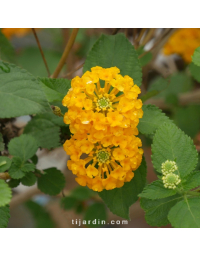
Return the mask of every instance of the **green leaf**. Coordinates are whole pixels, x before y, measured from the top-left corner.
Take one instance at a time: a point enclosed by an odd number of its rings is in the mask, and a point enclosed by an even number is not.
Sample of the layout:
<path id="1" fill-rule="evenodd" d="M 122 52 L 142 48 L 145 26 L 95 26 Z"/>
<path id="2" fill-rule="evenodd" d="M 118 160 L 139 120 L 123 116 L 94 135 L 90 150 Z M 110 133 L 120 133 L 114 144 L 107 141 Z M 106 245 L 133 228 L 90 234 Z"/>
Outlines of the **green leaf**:
<path id="1" fill-rule="evenodd" d="M 145 160 L 143 157 L 143 160 L 140 166 L 134 173 L 135 174 L 133 178 L 130 182 L 125 182 L 124 186 L 120 188 L 116 188 L 112 190 L 103 190 L 103 191 L 99 193 L 99 195 L 103 200 L 110 210 L 113 213 L 123 218 L 128 219 L 129 219 L 129 207 L 138 200 L 138 194 L 141 193 L 146 183 L 146 171 L 147 173 Z"/>
<path id="2" fill-rule="evenodd" d="M 9 153 L 14 156 L 21 158 L 24 162 L 25 161 L 31 158 L 36 152 L 38 148 L 37 142 L 33 136 L 25 134 L 23 134 L 19 137 L 17 137 L 11 140 L 8 146 Z"/>
<path id="3" fill-rule="evenodd" d="M 31 201 L 29 201 L 25 203 L 25 205 L 29 210 L 33 216 L 35 221 L 35 228 L 55 228 L 55 225 L 49 214 L 46 210 L 46 209 L 41 206 L 35 202 Z"/>
<path id="4" fill-rule="evenodd" d="M 182 197 L 180 196 L 175 195 L 170 197 L 154 200 L 143 198 L 140 200 L 140 204 L 142 208 L 145 212 L 145 219 L 148 224 L 152 226 L 158 226 L 158 227 L 167 225 L 169 222 L 167 216 L 170 210 Z"/>
<path id="5" fill-rule="evenodd" d="M 42 116 L 44 119 L 46 116 L 46 120 L 47 119 L 49 120 L 57 126 L 62 127 L 67 127 L 70 125 L 65 124 L 63 120 L 63 117 L 56 116 L 56 115 L 52 113 L 49 113 L 44 117 L 44 115 L 39 115 Z M 65 111 L 67 112 L 66 108 Z"/>
<path id="6" fill-rule="evenodd" d="M 75 211 L 75 212 L 79 214 L 84 212 L 85 208 L 84 207 L 84 203 L 82 202 L 78 202 L 80 203 L 76 206 Z"/>
<path id="7" fill-rule="evenodd" d="M 78 206 L 79 202 L 77 199 L 71 196 L 65 196 L 67 197 L 63 197 L 61 200 L 61 207 L 66 210 L 69 210 L 74 208 Z"/>
<path id="8" fill-rule="evenodd" d="M 154 90 L 150 91 L 145 94 L 141 96 L 141 99 L 143 103 L 149 99 L 159 94 L 159 91 L 157 90 Z"/>
<path id="9" fill-rule="evenodd" d="M 192 62 L 191 62 L 189 66 L 189 70 L 190 70 L 192 76 L 193 76 L 196 81 L 200 82 L 200 67 L 196 65 Z"/>
<path id="10" fill-rule="evenodd" d="M 195 171 L 199 171 L 200 169 L 200 152 L 198 155 L 198 160 L 197 167 L 196 165 Z"/>
<path id="11" fill-rule="evenodd" d="M 46 68 L 39 49 L 36 45 L 35 47 L 23 47 L 20 52 L 18 52 L 17 60 L 18 60 L 19 65 L 35 76 L 44 77 L 48 75 Z M 45 49 L 44 45 L 42 45 L 42 49 L 46 60 L 47 61 L 50 72 L 51 74 L 55 70 L 59 62 L 62 55 L 62 51 L 60 52 L 56 51 L 51 48 L 52 49 Z M 53 42 L 51 41 L 55 38 L 52 38 L 52 40 L 47 39 L 47 45 L 49 45 L 49 41 Z M 61 49 L 62 45 L 61 47 L 58 47 Z"/>
<path id="12" fill-rule="evenodd" d="M 47 112 L 51 110 L 50 106 L 41 87 L 42 87 L 42 83 L 33 76 L 26 71 L 18 67 L 13 64 L 10 64 L 0 61 L 0 118 L 5 118 L 16 117 L 24 115 L 28 115 Z"/>
<path id="13" fill-rule="evenodd" d="M 23 172 L 25 172 L 26 173 L 35 171 L 35 165 L 31 163 L 24 163 L 22 168 Z"/>
<path id="14" fill-rule="evenodd" d="M 150 85 L 149 91 L 151 91 L 156 90 L 161 92 L 154 98 L 164 98 L 166 99 L 168 95 L 177 95 L 191 90 L 193 86 L 193 82 L 191 76 L 190 76 L 185 72 L 177 72 L 179 73 L 175 73 L 171 76 L 166 79 L 165 79 L 161 77 L 156 78 Z"/>
<path id="15" fill-rule="evenodd" d="M 60 133 L 60 128 L 56 125 L 54 123 L 50 118 L 50 120 L 46 119 L 45 115 L 42 114 L 35 117 L 30 121 L 29 121 L 24 130 L 24 133 L 27 134 L 32 135 L 37 141 L 37 143 L 40 147 L 49 149 L 53 148 L 61 146 L 60 145 L 60 136 L 59 131 Z M 51 115 L 52 114 L 48 115 L 51 119 Z"/>
<path id="16" fill-rule="evenodd" d="M 31 163 L 24 163 L 24 162 L 21 158 L 17 157 L 13 157 L 11 166 L 9 170 L 9 175 L 10 173 L 11 178 L 16 179 L 20 179 L 26 175 L 26 173 L 31 172 L 35 170 L 35 165 Z"/>
<path id="17" fill-rule="evenodd" d="M 85 215 L 83 219 L 86 220 L 87 225 L 90 227 L 96 228 L 101 226 L 102 225 L 102 221 L 105 221 L 106 223 L 107 215 L 105 205 L 102 203 L 98 202 L 93 204 L 88 207 L 85 213 Z"/>
<path id="18" fill-rule="evenodd" d="M 83 68 L 83 73 L 92 68 L 90 67 L 100 66 L 104 68 L 114 67 L 115 66 L 119 68 L 121 75 L 128 75 L 133 78 L 135 84 L 141 87 L 142 77 L 142 73 L 139 59 L 138 58 L 137 53 L 133 45 L 127 39 L 124 34 L 120 34 L 114 35 L 102 35 L 96 42 L 93 46 L 88 55 Z"/>
<path id="19" fill-rule="evenodd" d="M 12 195 L 10 187 L 8 186 L 4 180 L 0 180 L 0 207 L 7 205 L 10 201 L 11 199 L 11 195 Z"/>
<path id="20" fill-rule="evenodd" d="M 10 158 L 4 156 L 0 156 L 0 173 L 4 172 L 10 168 L 12 161 Z"/>
<path id="21" fill-rule="evenodd" d="M 170 106 L 177 107 L 179 103 L 179 101 L 178 94 L 170 93 L 168 94 L 167 94 L 165 98 L 165 103 L 168 105 L 172 105 Z"/>
<path id="22" fill-rule="evenodd" d="M 5 207 L 0 207 L 0 228 L 6 228 L 8 224 L 10 216 L 10 211 L 8 206 L 3 206 Z"/>
<path id="23" fill-rule="evenodd" d="M 172 123 L 172 121 L 157 107 L 153 105 L 143 105 L 142 108 L 144 113 L 142 119 L 140 119 L 138 126 L 138 130 L 143 134 L 148 134 L 153 135 L 158 128 L 165 122 L 166 123 Z"/>
<path id="24" fill-rule="evenodd" d="M 22 162 L 21 158 L 17 157 L 13 157 L 12 162 L 12 164 L 9 170 L 9 176 L 10 174 L 11 178 L 16 179 L 21 179 L 24 175 L 25 177 L 25 174 L 22 169 L 23 165 L 23 160 Z"/>
<path id="25" fill-rule="evenodd" d="M 178 203 L 171 209 L 169 213 L 168 218 L 173 227 L 178 228 L 200 228 L 200 213 L 199 215 L 200 209 L 200 199 L 199 197 L 197 198 L 186 198 Z"/>
<path id="26" fill-rule="evenodd" d="M 36 165 L 38 162 L 38 157 L 39 156 L 35 155 L 33 157 L 32 156 L 30 160 L 32 161 L 32 163 Z"/>
<path id="27" fill-rule="evenodd" d="M 151 52 L 148 52 L 148 53 L 141 57 L 140 60 L 141 66 L 143 67 L 149 63 L 151 61 L 153 56 Z"/>
<path id="28" fill-rule="evenodd" d="M 146 65 L 151 61 L 153 56 L 151 52 L 147 52 L 146 54 L 139 59 L 142 67 Z M 138 48 L 137 51 L 138 56 L 139 56 L 145 52 L 147 51 L 145 51 L 143 46 L 142 46 Z"/>
<path id="29" fill-rule="evenodd" d="M 0 132 L 0 151 L 3 151 L 5 146 L 4 143 L 2 134 Z"/>
<path id="30" fill-rule="evenodd" d="M 41 177 L 38 177 L 38 187 L 43 193 L 51 195 L 56 195 L 58 194 L 64 189 L 65 185 L 65 178 L 62 172 L 60 171 L 55 168 L 44 169 L 44 174 L 41 175 Z"/>
<path id="31" fill-rule="evenodd" d="M 200 171 L 194 171 L 196 172 L 192 172 L 189 176 L 186 177 L 184 183 L 183 181 L 182 185 L 184 189 L 185 190 L 189 190 L 197 187 L 200 186 Z"/>
<path id="32" fill-rule="evenodd" d="M 200 106 L 198 105 L 189 105 L 191 106 L 182 107 L 182 106 L 175 109 L 173 119 L 176 125 L 188 135 L 192 138 L 196 138 L 195 137 L 198 133 L 200 129 Z"/>
<path id="33" fill-rule="evenodd" d="M 91 34 L 89 35 L 86 28 L 80 28 L 76 38 L 76 43 L 82 46 L 75 51 L 75 54 L 79 56 L 79 58 L 86 58 L 87 55 L 89 51 L 98 38 L 98 35 L 96 34 Z"/>
<path id="34" fill-rule="evenodd" d="M 200 47 L 199 47 L 197 48 L 196 48 L 192 57 L 192 61 L 195 65 L 200 66 Z"/>
<path id="35" fill-rule="evenodd" d="M 78 200 L 79 200 L 83 201 L 88 199 L 92 196 L 90 195 L 93 195 L 92 191 L 87 187 L 77 186 L 79 187 L 77 187 L 72 191 L 71 196 L 77 199 Z"/>
<path id="36" fill-rule="evenodd" d="M 194 170 L 198 160 L 197 153 L 196 149 L 191 138 L 186 135 L 177 127 L 173 124 L 164 124 L 159 128 L 154 136 L 152 147 L 152 160 L 154 168 L 159 172 L 161 172 L 161 164 L 167 160 L 176 161 L 178 168 L 179 173 L 181 178 L 187 176 L 190 172 Z"/>
<path id="37" fill-rule="evenodd" d="M 159 97 L 163 96 L 164 93 L 164 96 L 166 92 L 169 87 L 169 83 L 170 84 L 168 80 L 163 78 L 164 77 L 158 77 L 156 78 L 151 82 L 149 87 L 148 92 L 157 91 L 160 93 L 156 96 L 154 97 L 157 98 L 161 98 Z"/>
<path id="38" fill-rule="evenodd" d="M 36 177 L 32 172 L 27 172 L 29 173 L 26 173 L 24 177 L 21 179 L 21 183 L 26 186 L 31 186 L 35 184 L 37 180 Z"/>
<path id="39" fill-rule="evenodd" d="M 68 92 L 68 91 L 71 87 L 71 80 L 66 79 L 62 78 L 55 79 L 47 78 L 40 78 L 40 81 L 43 83 L 42 88 L 49 102 L 62 101 L 62 100 Z"/>
<path id="40" fill-rule="evenodd" d="M 3 60 L 8 61 L 14 63 L 15 61 L 15 52 L 13 47 L 10 42 L 4 35 L 0 30 L 0 59 Z"/>
<path id="41" fill-rule="evenodd" d="M 140 197 L 151 199 L 159 199 L 168 197 L 176 194 L 176 191 L 172 189 L 168 189 L 163 186 L 163 182 L 161 180 L 157 180 L 153 182 L 145 187 L 141 194 L 137 195 Z"/>
<path id="42" fill-rule="evenodd" d="M 45 114 L 41 114 L 36 116 L 36 118 L 40 119 L 38 118 L 40 118 L 48 120 L 55 124 L 55 125 L 60 126 L 67 126 L 63 121 L 63 117 L 56 116 L 55 114 L 51 113 L 47 113 Z M 64 106 L 65 110 L 66 112 L 66 109 Z"/>
<path id="43" fill-rule="evenodd" d="M 8 184 L 10 188 L 14 188 L 18 186 L 20 184 L 20 180 L 18 179 L 10 179 L 9 182 L 6 183 Z"/>

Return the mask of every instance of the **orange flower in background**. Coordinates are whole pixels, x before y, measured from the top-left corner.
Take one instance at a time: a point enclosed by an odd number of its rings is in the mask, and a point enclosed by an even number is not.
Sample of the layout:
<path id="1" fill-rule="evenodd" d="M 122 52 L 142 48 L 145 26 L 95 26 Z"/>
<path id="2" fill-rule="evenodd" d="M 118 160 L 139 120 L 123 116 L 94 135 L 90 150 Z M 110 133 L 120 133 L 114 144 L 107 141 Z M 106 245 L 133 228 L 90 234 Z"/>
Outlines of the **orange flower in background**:
<path id="1" fill-rule="evenodd" d="M 192 54 L 193 55 L 195 49 L 200 46 L 200 29 L 198 28 L 185 28 L 177 30 L 174 34 L 173 34 L 165 45 L 163 50 L 164 54 L 168 55 L 173 54 L 177 54 L 181 56 L 186 61 L 184 62 L 190 63 L 192 59 L 191 58 Z"/>
<path id="2" fill-rule="evenodd" d="M 117 67 L 106 68 L 98 67 L 92 67 L 91 72 L 87 71 L 82 77 L 75 77 L 71 83 L 72 87 L 61 103 L 69 109 L 64 116 L 64 122 L 70 125 L 70 131 L 74 134 L 71 139 L 66 141 L 63 146 L 65 151 L 72 158 L 68 162 L 68 168 L 77 176 L 76 181 L 83 186 L 87 186 L 91 189 L 99 192 L 104 189 L 109 190 L 116 188 L 122 187 L 124 183 L 130 181 L 134 176 L 134 171 L 140 166 L 142 159 L 143 151 L 140 147 L 142 146 L 141 140 L 137 138 L 138 132 L 137 126 L 143 115 L 142 106 L 142 101 L 136 98 L 141 91 L 139 87 L 135 85 L 131 77 L 119 75 L 120 71 Z"/>
<path id="3" fill-rule="evenodd" d="M 1 31 L 7 38 L 11 38 L 13 36 L 22 37 L 31 32 L 31 28 L 2 28 Z"/>

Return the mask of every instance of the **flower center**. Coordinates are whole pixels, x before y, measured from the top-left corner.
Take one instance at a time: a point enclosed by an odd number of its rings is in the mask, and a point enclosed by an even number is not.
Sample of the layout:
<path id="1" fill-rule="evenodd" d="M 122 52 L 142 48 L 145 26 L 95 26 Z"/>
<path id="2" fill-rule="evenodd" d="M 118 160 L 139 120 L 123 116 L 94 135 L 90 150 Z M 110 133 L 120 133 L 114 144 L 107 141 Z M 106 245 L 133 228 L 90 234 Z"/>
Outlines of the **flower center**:
<path id="1" fill-rule="evenodd" d="M 102 163 L 106 163 L 110 158 L 110 155 L 108 151 L 104 150 L 101 150 L 97 151 L 96 155 L 98 162 Z"/>
<path id="2" fill-rule="evenodd" d="M 176 184 L 177 186 L 181 181 L 182 180 L 178 177 L 180 176 L 172 173 L 170 173 L 168 174 L 167 175 L 162 177 L 162 178 L 164 185 L 165 188 L 174 189 L 176 188 Z"/>
<path id="3" fill-rule="evenodd" d="M 108 98 L 104 97 L 103 97 L 99 99 L 98 98 L 97 104 L 99 108 L 105 109 L 110 107 L 110 100 Z"/>
<path id="4" fill-rule="evenodd" d="M 177 175 L 173 174 L 168 174 L 166 177 L 166 182 L 172 184 L 176 183 L 177 179 Z"/>

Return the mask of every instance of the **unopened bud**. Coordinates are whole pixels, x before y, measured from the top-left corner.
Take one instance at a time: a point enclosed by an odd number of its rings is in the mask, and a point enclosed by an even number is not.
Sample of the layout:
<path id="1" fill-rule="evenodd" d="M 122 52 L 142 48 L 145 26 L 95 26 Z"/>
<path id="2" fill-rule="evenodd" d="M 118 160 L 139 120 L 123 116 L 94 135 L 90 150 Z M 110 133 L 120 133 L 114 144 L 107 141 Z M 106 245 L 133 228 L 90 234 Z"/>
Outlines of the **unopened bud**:
<path id="1" fill-rule="evenodd" d="M 63 115 L 60 108 L 57 106 L 51 106 L 52 109 L 54 114 L 61 117 L 62 115 L 63 117 Z"/>

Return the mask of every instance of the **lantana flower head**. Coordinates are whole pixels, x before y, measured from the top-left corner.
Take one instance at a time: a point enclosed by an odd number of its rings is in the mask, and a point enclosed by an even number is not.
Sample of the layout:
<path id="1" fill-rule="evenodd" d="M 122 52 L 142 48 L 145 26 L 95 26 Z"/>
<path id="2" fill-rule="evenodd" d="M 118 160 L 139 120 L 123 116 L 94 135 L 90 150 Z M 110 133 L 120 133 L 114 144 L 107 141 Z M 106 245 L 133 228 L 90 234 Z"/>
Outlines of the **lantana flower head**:
<path id="1" fill-rule="evenodd" d="M 92 67 L 90 71 L 85 72 L 81 78 L 78 76 L 72 79 L 71 86 L 72 87 L 61 103 L 68 108 L 68 112 L 65 113 L 64 120 L 65 124 L 70 124 L 70 129 L 72 133 L 88 131 L 91 127 L 98 132 L 102 131 L 107 132 L 111 128 L 128 128 L 135 129 L 143 115 L 142 106 L 142 101 L 137 97 L 141 92 L 139 87 L 135 85 L 132 78 L 126 75 L 124 76 L 120 75 L 120 70 L 116 67 L 106 68 L 98 67 Z"/>
<path id="2" fill-rule="evenodd" d="M 86 134 L 76 133 L 71 139 L 66 141 L 64 145 L 64 149 L 71 158 L 68 162 L 67 167 L 77 176 L 76 181 L 82 186 L 87 186 L 91 189 L 99 192 L 104 189 L 109 190 L 116 188 L 122 187 L 124 183 L 130 181 L 134 176 L 134 171 L 141 165 L 143 151 L 140 147 L 142 146 L 141 141 L 138 137 L 128 135 L 125 132 L 122 136 L 108 135 L 102 138 L 98 137 L 95 142 L 91 142 L 90 135 Z"/>
<path id="3" fill-rule="evenodd" d="M 199 46 L 200 46 L 200 29 L 198 28 L 184 28 L 177 30 L 169 39 L 167 43 L 165 44 L 164 49 L 164 54 L 168 55 L 173 54 L 177 54 L 181 56 L 182 56 L 185 61 L 185 62 L 190 63 L 192 59 L 191 58 L 192 54 L 193 55 L 195 49 Z"/>

